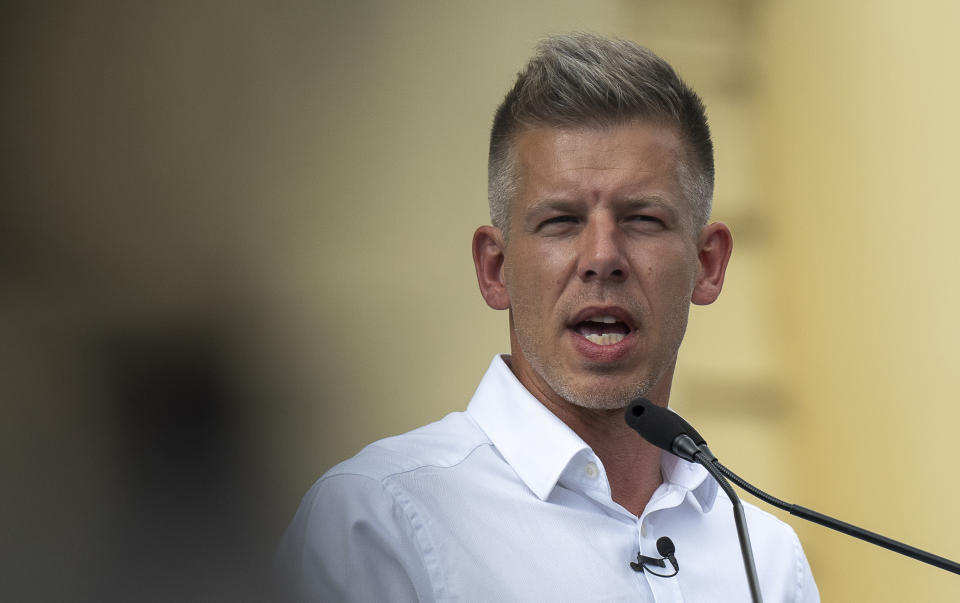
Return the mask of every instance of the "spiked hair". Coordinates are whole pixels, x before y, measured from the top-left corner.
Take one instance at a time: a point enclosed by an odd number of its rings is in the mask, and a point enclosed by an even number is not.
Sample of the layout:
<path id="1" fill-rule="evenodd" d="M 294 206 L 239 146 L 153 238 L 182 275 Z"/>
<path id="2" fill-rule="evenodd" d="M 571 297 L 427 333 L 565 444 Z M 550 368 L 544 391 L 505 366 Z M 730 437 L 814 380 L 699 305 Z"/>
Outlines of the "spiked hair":
<path id="1" fill-rule="evenodd" d="M 496 111 L 491 132 L 488 169 L 488 196 L 492 223 L 509 237 L 511 205 L 517 193 L 519 177 L 514 148 L 516 136 L 525 129 L 543 126 L 564 128 L 585 127 L 603 128 L 640 120 L 674 126 L 686 149 L 678 170 L 680 184 L 691 209 L 697 232 L 710 217 L 714 178 L 713 148 L 704 106 L 698 95 L 682 81 L 671 66 L 651 51 L 632 42 L 579 33 L 548 37 L 538 45 L 534 56 L 518 75 L 516 82 Z"/>

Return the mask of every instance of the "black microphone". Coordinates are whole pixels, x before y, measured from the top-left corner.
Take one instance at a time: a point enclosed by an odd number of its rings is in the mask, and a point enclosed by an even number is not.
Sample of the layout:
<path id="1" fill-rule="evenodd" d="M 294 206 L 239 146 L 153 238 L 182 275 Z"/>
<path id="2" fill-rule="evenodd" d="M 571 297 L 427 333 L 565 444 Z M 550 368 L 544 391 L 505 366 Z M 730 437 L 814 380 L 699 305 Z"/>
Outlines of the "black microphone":
<path id="1" fill-rule="evenodd" d="M 675 545 L 669 537 L 663 536 L 658 539 L 656 543 L 657 552 L 661 555 L 661 559 L 652 558 L 638 553 L 636 562 L 630 562 L 630 566 L 634 571 L 641 572 L 645 571 L 655 576 L 667 578 L 677 575 L 679 571 L 679 565 L 675 557 Z M 669 560 L 674 569 L 673 573 L 669 574 L 663 574 L 652 571 L 649 566 L 653 566 L 665 569 L 666 565 L 664 559 Z"/>
<path id="2" fill-rule="evenodd" d="M 642 398 L 638 398 L 627 406 L 625 414 L 626 422 L 646 440 L 654 445 L 687 461 L 702 464 L 711 472 L 711 468 L 702 462 L 698 455 L 706 462 L 712 463 L 717 460 L 708 447 L 704 438 L 688 423 L 679 415 Z"/>
<path id="3" fill-rule="evenodd" d="M 641 398 L 634 401 L 626 408 L 626 422 L 647 441 L 686 460 L 701 464 L 714 476 L 729 495 L 732 489 L 720 476 L 725 476 L 756 497 L 795 516 L 854 537 L 956 574 L 960 574 L 960 565 L 956 562 L 825 515 L 804 507 L 781 500 L 768 494 L 745 481 L 722 464 L 709 450 L 704 439 L 698 432 L 677 414 Z"/>
<path id="4" fill-rule="evenodd" d="M 657 540 L 656 547 L 662 558 L 668 559 L 675 569 L 675 573 L 678 573 L 679 569 L 679 564 L 675 557 L 675 545 L 669 537 L 664 536 Z"/>
<path id="5" fill-rule="evenodd" d="M 701 446 L 706 446 L 705 440 L 693 427 L 677 414 L 657 405 L 643 398 L 638 398 L 629 404 L 625 413 L 626 422 L 646 440 L 658 447 L 691 462 L 697 462 L 693 457 L 699 451 Z M 690 438 L 695 446 L 695 450 L 690 450 L 687 442 L 680 440 L 681 436 L 686 436 Z"/>
<path id="6" fill-rule="evenodd" d="M 625 419 L 628 425 L 634 429 L 646 440 L 652 444 L 683 459 L 702 465 L 717 482 L 731 500 L 737 533 L 742 555 L 746 576 L 753 603 L 762 603 L 762 598 L 744 511 L 740 499 L 714 463 L 716 459 L 709 450 L 704 439 L 697 431 L 678 415 L 643 398 L 639 398 L 630 403 L 625 410 Z"/>

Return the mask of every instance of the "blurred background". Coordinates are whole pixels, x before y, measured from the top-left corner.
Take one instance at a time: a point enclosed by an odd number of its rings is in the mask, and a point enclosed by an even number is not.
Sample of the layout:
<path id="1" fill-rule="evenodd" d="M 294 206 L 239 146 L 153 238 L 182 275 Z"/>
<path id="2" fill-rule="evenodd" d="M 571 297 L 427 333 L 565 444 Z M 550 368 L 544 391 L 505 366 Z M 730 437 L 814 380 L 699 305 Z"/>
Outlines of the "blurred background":
<path id="1" fill-rule="evenodd" d="M 715 305 L 694 309 L 671 403 L 697 425 L 726 465 L 773 494 L 959 560 L 955 503 L 960 491 L 951 442 L 960 411 L 954 378 L 960 371 L 956 229 L 960 184 L 956 177 L 960 39 L 955 34 L 960 8 L 949 2 L 720 0 L 656 2 L 434 2 L 7 2 L 2 12 L 3 196 L 0 208 L 0 339 L 1 599 L 7 601 L 267 601 L 271 553 L 304 492 L 322 472 L 376 438 L 399 433 L 464 408 L 493 355 L 508 350 L 506 315 L 487 309 L 477 292 L 469 248 L 473 229 L 488 221 L 485 196 L 487 134 L 493 111 L 538 40 L 549 33 L 582 30 L 634 39 L 670 60 L 706 101 L 715 136 L 718 170 L 715 216 L 732 226 L 736 248 L 724 293 Z M 792 518 L 826 601 L 956 601 L 958 577 Z"/>

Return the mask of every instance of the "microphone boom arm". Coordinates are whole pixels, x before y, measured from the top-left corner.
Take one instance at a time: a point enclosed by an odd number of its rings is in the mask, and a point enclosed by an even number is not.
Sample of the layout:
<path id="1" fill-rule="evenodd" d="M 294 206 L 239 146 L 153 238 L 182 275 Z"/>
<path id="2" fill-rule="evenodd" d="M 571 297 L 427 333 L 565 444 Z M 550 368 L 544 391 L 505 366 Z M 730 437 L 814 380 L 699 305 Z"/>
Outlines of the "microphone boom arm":
<path id="1" fill-rule="evenodd" d="M 837 531 L 956 574 L 960 574 L 960 564 L 898 541 L 886 537 L 795 504 L 785 502 L 762 491 L 744 480 L 727 468 L 714 458 L 711 463 L 717 470 L 739 486 L 754 496 L 776 507 L 788 512 L 792 515 Z"/>

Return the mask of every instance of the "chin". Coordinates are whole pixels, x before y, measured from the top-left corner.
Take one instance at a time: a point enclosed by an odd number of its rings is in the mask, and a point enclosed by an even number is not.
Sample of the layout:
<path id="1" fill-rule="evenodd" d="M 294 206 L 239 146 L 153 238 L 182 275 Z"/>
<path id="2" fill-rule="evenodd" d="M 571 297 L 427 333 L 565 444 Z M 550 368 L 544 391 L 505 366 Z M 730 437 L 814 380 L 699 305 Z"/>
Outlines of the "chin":
<path id="1" fill-rule="evenodd" d="M 564 399 L 577 406 L 584 408 L 598 410 L 616 410 L 625 408 L 630 402 L 637 398 L 646 396 L 651 388 L 649 384 L 644 382 L 625 385 L 584 384 L 558 383 L 553 385 L 553 389 Z"/>

